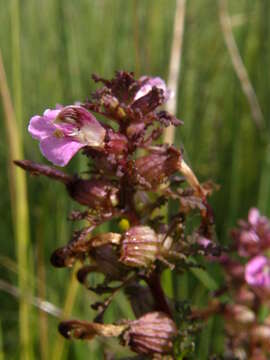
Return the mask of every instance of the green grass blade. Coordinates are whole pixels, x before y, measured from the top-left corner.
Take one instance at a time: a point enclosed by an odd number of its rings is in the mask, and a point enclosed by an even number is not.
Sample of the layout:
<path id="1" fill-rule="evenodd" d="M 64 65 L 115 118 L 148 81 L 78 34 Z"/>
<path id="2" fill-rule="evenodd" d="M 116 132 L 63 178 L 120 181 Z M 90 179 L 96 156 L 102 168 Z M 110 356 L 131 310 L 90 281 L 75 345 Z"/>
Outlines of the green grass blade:
<path id="1" fill-rule="evenodd" d="M 191 268 L 190 270 L 195 277 L 209 290 L 212 291 L 214 291 L 218 289 L 218 285 L 211 275 L 206 271 L 202 269 L 196 268 Z"/>
<path id="2" fill-rule="evenodd" d="M 13 214 L 13 221 L 14 233 L 17 250 L 18 272 L 18 282 L 20 290 L 24 293 L 27 286 L 27 279 L 29 240 L 29 227 L 27 191 L 26 179 L 24 171 L 14 166 L 11 160 L 23 158 L 23 151 L 21 139 L 14 112 L 5 73 L 1 50 L 0 51 L 0 90 L 3 101 L 5 126 L 7 135 L 7 140 L 9 151 L 9 159 L 8 168 L 10 177 L 11 203 Z M 29 306 L 25 300 L 21 298 L 19 306 L 19 319 L 21 355 L 21 359 L 27 360 L 32 358 L 31 344 L 29 310 Z"/>
<path id="3" fill-rule="evenodd" d="M 76 274 L 79 268 L 80 268 L 80 264 L 77 262 L 74 267 L 72 273 L 70 282 L 67 291 L 65 299 L 65 303 L 63 309 L 63 319 L 68 319 L 72 312 L 79 286 L 79 283 L 77 279 Z M 68 344 L 67 340 L 63 338 L 64 337 L 59 334 L 58 334 L 54 343 L 52 351 L 52 358 L 55 360 L 61 360 L 65 357 L 65 353 L 67 349 Z"/>
<path id="4" fill-rule="evenodd" d="M 5 357 L 4 356 L 3 339 L 3 337 L 2 324 L 1 319 L 0 322 L 0 360 L 4 360 Z"/>
<path id="5" fill-rule="evenodd" d="M 12 49 L 12 71 L 13 89 L 14 107 L 16 119 L 20 130 L 22 129 L 23 118 L 22 101 L 22 92 L 21 69 L 21 56 L 20 45 L 21 47 L 20 40 L 20 9 L 19 0 L 11 0 L 10 4 L 11 6 L 11 27 L 12 33 L 11 31 Z"/>

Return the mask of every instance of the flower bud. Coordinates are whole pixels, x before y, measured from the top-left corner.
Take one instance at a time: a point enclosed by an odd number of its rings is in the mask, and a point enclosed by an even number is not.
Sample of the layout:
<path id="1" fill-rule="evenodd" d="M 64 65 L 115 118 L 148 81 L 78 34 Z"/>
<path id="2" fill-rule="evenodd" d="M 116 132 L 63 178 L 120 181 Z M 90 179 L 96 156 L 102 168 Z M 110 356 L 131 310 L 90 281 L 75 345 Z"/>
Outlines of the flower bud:
<path id="1" fill-rule="evenodd" d="M 254 292 L 250 290 L 247 286 L 242 286 L 241 288 L 237 290 L 235 297 L 235 298 L 237 302 L 247 306 L 250 307 L 252 307 L 256 298 Z"/>
<path id="2" fill-rule="evenodd" d="M 120 261 L 129 266 L 134 267 L 148 267 L 155 261 L 157 256 L 159 252 L 160 244 L 160 240 L 155 232 L 150 227 L 146 226 L 135 226 L 131 228 L 123 235 L 121 245 L 121 256 Z"/>
<path id="3" fill-rule="evenodd" d="M 263 349 L 259 348 L 254 348 L 256 349 L 252 349 L 252 352 L 249 357 L 249 360 L 268 360 L 268 358 L 266 354 L 265 354 Z"/>
<path id="4" fill-rule="evenodd" d="M 270 349 L 270 340 L 269 342 L 270 336 L 270 327 L 267 325 L 257 325 L 253 327 L 251 333 L 251 338 L 252 342 L 256 344 L 257 346 L 265 348 L 269 351 Z"/>
<path id="5" fill-rule="evenodd" d="M 252 324 L 256 319 L 254 312 L 252 311 L 247 307 L 243 305 L 235 304 L 231 304 L 233 305 L 227 305 L 225 308 L 225 316 L 228 321 L 228 322 L 233 323 L 241 327 L 242 326 L 246 326 Z"/>
<path id="6" fill-rule="evenodd" d="M 177 329 L 175 324 L 172 319 L 165 314 L 161 312 L 152 312 L 145 315 L 134 321 L 130 322 L 128 330 L 124 331 L 123 337 L 124 343 L 130 347 L 132 351 L 141 354 L 151 355 L 156 354 L 170 354 L 173 349 L 173 341 L 177 334 Z"/>
<path id="7" fill-rule="evenodd" d="M 115 155 L 123 154 L 127 153 L 128 149 L 128 139 L 123 134 L 117 133 L 110 129 L 107 131 L 106 144 L 106 149 L 109 153 L 110 154 L 117 154 Z"/>
<path id="8" fill-rule="evenodd" d="M 235 283 L 236 282 L 241 282 L 241 284 L 244 280 L 245 269 L 243 265 L 237 261 L 231 259 L 227 256 L 225 255 L 220 261 L 224 268 L 226 272 L 226 276 L 228 281 Z"/>
<path id="9" fill-rule="evenodd" d="M 156 147 L 150 155 L 144 156 L 139 158 L 135 161 L 131 176 L 136 179 L 143 179 L 145 184 L 148 184 L 148 187 L 156 187 L 167 180 L 167 178 L 178 170 L 180 162 L 181 156 L 181 152 L 174 148 L 175 147 L 170 147 L 166 149 Z M 143 184 L 143 181 L 140 182 Z"/>
<path id="10" fill-rule="evenodd" d="M 91 208 L 97 210 L 101 210 L 110 211 L 118 205 L 119 200 L 118 196 L 119 192 L 118 188 L 109 182 L 102 180 L 93 179 L 89 180 L 80 179 L 76 179 L 67 185 L 67 189 L 71 197 L 78 202 L 83 205 L 89 206 Z"/>

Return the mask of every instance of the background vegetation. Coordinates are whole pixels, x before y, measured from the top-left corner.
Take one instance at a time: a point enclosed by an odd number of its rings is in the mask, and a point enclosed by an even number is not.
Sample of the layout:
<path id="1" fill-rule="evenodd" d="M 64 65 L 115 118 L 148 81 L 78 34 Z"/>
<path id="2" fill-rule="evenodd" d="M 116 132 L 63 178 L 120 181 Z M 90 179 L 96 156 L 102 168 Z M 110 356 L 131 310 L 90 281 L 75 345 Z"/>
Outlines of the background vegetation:
<path id="1" fill-rule="evenodd" d="M 70 280 L 71 273 L 65 269 L 56 270 L 50 265 L 49 258 L 55 248 L 67 242 L 72 226 L 66 219 L 68 212 L 78 206 L 67 198 L 62 186 L 43 179 L 27 178 L 27 193 L 24 185 L 25 177 L 11 167 L 10 157 L 15 156 L 45 163 L 38 149 L 38 144 L 27 134 L 27 125 L 30 117 L 57 103 L 69 104 L 79 99 L 85 99 L 95 88 L 89 77 L 95 72 L 105 77 L 111 77 L 116 69 L 134 70 L 136 75 L 149 74 L 168 78 L 176 0 L 0 0 L 0 43 L 5 71 L 13 105 L 14 113 L 9 105 L 7 90 L 1 77 L 1 90 L 6 106 L 0 105 L 0 165 L 1 169 L 0 186 L 0 291 L 1 314 L 0 321 L 0 359 L 67 359 L 100 359 L 105 344 L 96 341 L 89 344 L 78 342 L 70 343 L 62 341 L 57 334 L 58 318 L 41 310 L 35 305 L 44 306 L 36 298 L 46 299 L 67 314 L 91 319 L 92 313 L 89 305 L 95 298 Z M 263 114 L 258 127 L 247 97 L 242 88 L 244 79 L 239 80 L 226 45 L 220 21 L 220 0 L 191 0 L 186 2 L 186 9 L 177 102 L 177 114 L 186 124 L 176 131 L 176 146 L 184 146 L 186 157 L 201 180 L 211 179 L 222 187 L 213 197 L 212 202 L 216 217 L 217 240 L 225 244 L 228 240 L 229 228 L 235 225 L 238 218 L 246 216 L 249 207 L 258 206 L 266 215 L 270 215 L 270 158 L 269 135 L 270 103 L 269 99 L 270 73 L 270 2 L 266 0 L 247 0 L 229 1 L 228 7 L 235 41 L 259 102 Z M 201 282 L 190 274 L 175 279 L 168 295 L 183 299 L 187 298 L 197 305 L 204 304 L 208 292 L 205 281 Z M 220 319 L 210 320 L 197 341 L 196 359 L 207 359 L 209 353 L 222 352 L 222 324 Z M 107 316 L 108 321 L 120 313 L 124 317 L 131 316 L 129 306 L 120 294 L 115 305 Z M 69 171 L 84 170 L 85 163 L 77 158 L 72 160 Z M 213 265 L 208 272 L 217 282 L 222 277 Z M 59 316 L 58 309 L 46 309 Z M 112 343 L 112 348 L 118 352 L 117 344 Z M 21 345 L 20 339 L 25 340 L 25 347 Z"/>

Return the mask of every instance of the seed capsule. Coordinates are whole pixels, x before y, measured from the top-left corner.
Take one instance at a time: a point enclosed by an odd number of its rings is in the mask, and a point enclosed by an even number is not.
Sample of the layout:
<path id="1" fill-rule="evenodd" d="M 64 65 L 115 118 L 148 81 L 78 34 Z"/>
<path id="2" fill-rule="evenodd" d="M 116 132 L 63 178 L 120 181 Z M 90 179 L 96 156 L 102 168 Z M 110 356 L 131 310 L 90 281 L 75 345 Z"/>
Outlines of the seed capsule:
<path id="1" fill-rule="evenodd" d="M 108 182 L 103 180 L 92 179 L 90 180 L 76 179 L 67 185 L 67 189 L 71 197 L 78 202 L 83 205 L 91 207 L 92 209 L 109 211 L 116 207 L 119 201 L 118 197 L 119 189 L 115 186 Z"/>
<path id="2" fill-rule="evenodd" d="M 157 256 L 159 252 L 160 244 L 160 240 L 154 230 L 147 226 L 136 226 L 129 229 L 123 236 L 121 244 L 121 254 L 120 261 L 129 266 L 136 267 L 147 267 L 156 260 Z"/>
<path id="3" fill-rule="evenodd" d="M 166 181 L 168 177 L 177 171 L 179 167 L 181 156 L 181 152 L 174 148 L 175 147 L 170 147 L 166 149 L 156 147 L 150 155 L 144 156 L 137 159 L 134 164 L 133 174 L 133 178 L 143 178 L 145 182 L 149 184 L 149 186 L 154 187 L 154 188 Z"/>
<path id="4" fill-rule="evenodd" d="M 123 337 L 125 344 L 129 346 L 134 352 L 141 354 L 151 355 L 156 354 L 170 354 L 173 349 L 173 341 L 177 334 L 177 329 L 175 324 L 172 319 L 165 314 L 161 312 L 151 312 L 130 323 L 129 329 L 125 331 Z"/>

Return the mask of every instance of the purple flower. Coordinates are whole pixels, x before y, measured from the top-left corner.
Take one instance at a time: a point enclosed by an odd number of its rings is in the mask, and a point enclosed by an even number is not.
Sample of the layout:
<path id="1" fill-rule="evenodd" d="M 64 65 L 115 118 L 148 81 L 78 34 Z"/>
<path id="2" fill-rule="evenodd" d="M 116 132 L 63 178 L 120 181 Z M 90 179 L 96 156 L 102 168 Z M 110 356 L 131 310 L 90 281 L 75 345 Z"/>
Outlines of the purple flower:
<path id="1" fill-rule="evenodd" d="M 239 255 L 245 257 L 257 255 L 262 251 L 270 247 L 270 225 L 269 221 L 265 216 L 261 216 L 257 208 L 251 208 L 248 215 L 248 221 L 240 221 L 240 228 L 234 230 L 232 234 L 237 243 L 238 247 L 238 251 Z"/>
<path id="2" fill-rule="evenodd" d="M 266 292 L 270 292 L 270 261 L 267 257 L 263 256 L 257 256 L 248 262 L 245 268 L 245 279 L 248 284 L 261 292 Z"/>
<path id="3" fill-rule="evenodd" d="M 155 87 L 159 89 L 163 90 L 163 94 L 166 102 L 172 95 L 172 92 L 168 89 L 165 82 L 159 77 L 152 77 L 144 76 L 139 79 L 142 83 L 141 87 L 135 95 L 134 100 L 135 101 L 146 95 Z"/>
<path id="4" fill-rule="evenodd" d="M 94 148 L 103 148 L 106 131 L 92 114 L 81 106 L 67 106 L 60 109 L 47 109 L 42 116 L 37 115 L 31 118 L 28 129 L 33 138 L 40 140 L 40 148 L 43 155 L 50 161 L 56 165 L 61 166 L 65 166 L 80 149 L 86 146 Z"/>
<path id="5" fill-rule="evenodd" d="M 262 218 L 267 219 L 263 217 L 260 214 L 259 210 L 256 208 L 252 208 L 249 210 L 248 217 L 248 221 L 251 225 L 256 227 L 259 223 Z"/>
<path id="6" fill-rule="evenodd" d="M 212 241 L 209 239 L 203 236 L 201 236 L 199 235 L 197 239 L 197 243 L 204 249 L 208 248 L 207 247 L 212 245 Z"/>

